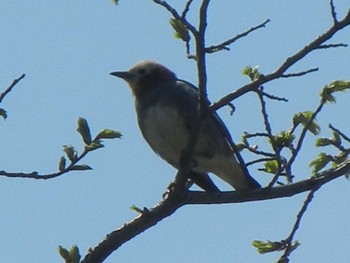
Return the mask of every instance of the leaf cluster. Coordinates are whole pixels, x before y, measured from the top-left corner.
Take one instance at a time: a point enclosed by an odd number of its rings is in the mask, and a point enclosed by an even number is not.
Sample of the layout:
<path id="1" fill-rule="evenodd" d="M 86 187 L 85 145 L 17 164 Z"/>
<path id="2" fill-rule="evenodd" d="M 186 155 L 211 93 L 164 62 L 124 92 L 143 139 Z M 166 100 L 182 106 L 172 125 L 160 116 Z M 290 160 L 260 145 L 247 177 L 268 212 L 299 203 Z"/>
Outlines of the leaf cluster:
<path id="1" fill-rule="evenodd" d="M 109 129 L 105 129 L 101 131 L 96 135 L 94 139 L 92 139 L 90 128 L 86 119 L 81 117 L 78 120 L 78 125 L 77 130 L 81 136 L 84 143 L 84 149 L 81 155 L 78 155 L 78 153 L 74 147 L 70 145 L 64 145 L 63 150 L 66 156 L 62 156 L 59 161 L 58 167 L 60 172 L 75 171 L 91 170 L 92 169 L 89 165 L 85 164 L 77 164 L 86 154 L 90 152 L 98 149 L 104 147 L 103 143 L 103 139 L 110 139 L 121 138 L 122 134 L 118 131 Z M 67 158 L 71 162 L 67 167 Z"/>
<path id="2" fill-rule="evenodd" d="M 61 247 L 63 246 L 58 246 L 58 251 L 61 256 L 65 261 L 65 263 L 80 263 L 81 256 L 79 250 L 79 248 L 75 245 L 74 245 L 69 249 L 71 250 L 66 250 L 68 249 Z"/>
<path id="3" fill-rule="evenodd" d="M 349 159 L 350 149 L 350 138 L 343 133 L 339 130 L 335 128 L 331 125 L 328 125 L 332 131 L 332 136 L 327 138 L 325 137 L 318 138 L 315 143 L 316 147 L 322 148 L 326 147 L 330 147 L 336 150 L 337 152 L 336 154 L 332 154 L 325 152 L 321 152 L 317 157 L 317 158 L 311 161 L 310 165 L 313 169 L 313 174 L 316 175 L 324 168 L 329 164 L 331 164 L 331 167 L 334 168 Z"/>
<path id="4" fill-rule="evenodd" d="M 285 249 L 286 247 L 286 243 L 284 240 L 279 242 L 267 241 L 254 240 L 252 243 L 253 246 L 257 249 L 258 253 L 263 254 L 272 252 L 281 251 Z M 291 250 L 295 250 L 300 244 L 297 240 L 292 243 Z"/>
<path id="5" fill-rule="evenodd" d="M 274 175 L 270 185 L 271 187 L 277 180 L 279 176 L 284 176 L 290 182 L 293 177 L 292 166 L 302 148 L 305 137 L 308 132 L 316 136 L 320 134 L 321 128 L 316 119 L 326 103 L 336 103 L 335 93 L 339 92 L 343 92 L 350 88 L 350 81 L 338 80 L 325 86 L 320 93 L 320 103 L 314 111 L 305 111 L 295 113 L 292 119 L 292 123 L 290 128 L 276 133 L 273 132 L 266 107 L 266 99 L 282 100 L 263 91 L 263 87 L 260 87 L 257 91 L 261 104 L 263 118 L 265 125 L 265 131 L 252 134 L 245 132 L 242 137 L 242 141 L 237 145 L 240 150 L 246 149 L 260 157 L 255 160 L 247 164 L 249 165 L 256 163 L 263 162 L 263 167 L 258 170 Z M 343 133 L 333 127 L 333 138 L 319 138 L 315 141 L 317 147 L 333 146 L 339 150 L 339 154 L 333 155 L 323 152 L 314 160 L 310 164 L 313 169 L 313 174 L 316 174 L 330 163 L 334 167 L 347 160 L 349 153 L 349 148 L 343 145 L 344 141 L 348 142 L 348 137 Z M 249 77 L 252 81 L 262 76 L 257 67 L 247 67 L 243 70 L 243 74 Z M 262 138 L 266 138 L 268 143 L 272 148 L 267 151 L 261 150 L 258 144 L 251 145 L 250 140 L 257 137 Z"/>

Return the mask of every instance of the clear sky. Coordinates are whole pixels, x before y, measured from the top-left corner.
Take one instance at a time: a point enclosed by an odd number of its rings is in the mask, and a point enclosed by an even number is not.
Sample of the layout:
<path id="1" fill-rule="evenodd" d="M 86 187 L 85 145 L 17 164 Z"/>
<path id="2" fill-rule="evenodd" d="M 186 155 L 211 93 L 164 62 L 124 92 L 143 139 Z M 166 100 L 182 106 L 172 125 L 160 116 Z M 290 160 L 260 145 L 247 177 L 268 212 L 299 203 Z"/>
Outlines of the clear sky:
<path id="1" fill-rule="evenodd" d="M 92 153 L 83 161 L 93 167 L 93 171 L 71 173 L 55 179 L 46 181 L 0 178 L 0 253 L 2 262 L 63 262 L 57 252 L 57 245 L 68 247 L 77 243 L 83 256 L 89 246 L 94 247 L 105 235 L 138 215 L 129 206 L 149 207 L 157 203 L 177 172 L 153 153 L 143 140 L 137 126 L 131 93 L 124 82 L 108 75 L 111 71 L 127 69 L 140 59 L 154 59 L 172 69 L 181 78 L 197 84 L 194 62 L 186 59 L 183 43 L 173 38 L 173 33 L 168 21 L 170 16 L 164 9 L 150 1 L 133 1 L 121 0 L 117 7 L 109 1 L 15 1 L 3 0 L 0 9 L 0 89 L 4 90 L 14 79 L 26 72 L 25 77 L 0 105 L 8 111 L 8 120 L 0 120 L 1 138 L 0 170 L 48 173 L 56 171 L 58 160 L 63 154 L 61 145 L 72 144 L 81 152 L 82 142 L 76 130 L 76 122 L 79 116 L 88 118 L 93 134 L 104 128 L 119 129 L 123 134 L 122 140 L 106 141 L 105 148 Z M 241 204 L 183 207 L 172 216 L 121 247 L 105 262 L 244 262 L 274 262 L 280 254 L 259 255 L 250 244 L 253 239 L 279 241 L 288 236 L 305 196 L 301 194 L 292 198 Z M 208 56 L 208 86 L 210 100 L 215 101 L 249 81 L 240 72 L 247 65 L 260 65 L 261 73 L 270 73 L 287 58 L 329 28 L 332 22 L 328 1 L 313 0 L 309 1 L 237 1 L 211 1 L 207 44 L 216 44 L 270 18 L 268 26 L 235 43 L 229 52 L 225 51 Z M 291 257 L 291 262 L 350 262 L 348 247 L 350 235 L 350 199 L 349 182 L 342 177 L 318 191 L 302 222 L 296 238 L 302 245 Z M 320 66 L 320 71 L 301 78 L 276 81 L 264 87 L 274 95 L 288 97 L 289 103 L 271 102 L 269 109 L 274 131 L 289 129 L 293 112 L 316 109 L 321 87 L 335 79 L 349 79 L 349 47 L 314 52 L 290 71 L 298 71 Z M 249 94 L 234 102 L 237 110 L 232 118 L 227 107 L 219 111 L 235 139 L 239 139 L 243 131 L 253 132 L 263 128 L 256 98 Z M 331 123 L 349 135 L 349 93 L 337 94 L 338 104 L 328 106 L 319 117 L 323 136 L 331 135 L 326 126 Z M 312 170 L 307 166 L 320 150 L 313 147 L 315 136 L 309 135 L 306 149 L 294 170 L 297 180 L 309 177 Z M 350 7 L 348 0 L 334 0 L 340 19 Z M 350 43 L 350 27 L 335 36 L 333 43 L 343 42 Z M 268 176 L 251 167 L 250 173 L 263 184 L 268 182 Z M 184 1 L 168 1 L 181 8 Z M 221 189 L 230 190 L 228 186 L 216 180 Z M 193 7 L 190 17 L 196 20 L 196 11 Z M 247 161 L 254 157 L 244 153 Z"/>

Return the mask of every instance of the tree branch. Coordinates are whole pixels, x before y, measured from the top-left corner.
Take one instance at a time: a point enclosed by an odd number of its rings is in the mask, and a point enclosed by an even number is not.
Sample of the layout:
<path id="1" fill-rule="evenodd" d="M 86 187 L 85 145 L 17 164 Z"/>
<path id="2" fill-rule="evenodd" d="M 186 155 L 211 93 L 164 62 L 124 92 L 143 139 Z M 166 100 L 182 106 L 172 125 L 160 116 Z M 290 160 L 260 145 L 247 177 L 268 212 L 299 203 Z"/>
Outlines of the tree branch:
<path id="1" fill-rule="evenodd" d="M 282 77 L 285 72 L 291 67 L 307 55 L 313 51 L 319 49 L 322 44 L 332 38 L 337 32 L 346 27 L 350 25 L 350 9 L 347 14 L 343 20 L 339 21 L 331 27 L 328 31 L 323 34 L 299 51 L 285 60 L 275 71 L 267 75 L 262 75 L 256 80 L 248 84 L 229 94 L 210 106 L 210 110 L 215 111 L 220 108 L 226 105 L 233 100 L 243 95 L 244 94 L 255 90 L 263 84 Z"/>
<path id="2" fill-rule="evenodd" d="M 189 10 L 191 3 L 192 5 L 193 0 L 188 0 L 183 11 L 181 15 L 181 19 L 184 19 L 186 16 Z"/>
<path id="3" fill-rule="evenodd" d="M 333 169 L 330 169 L 312 178 L 292 184 L 286 185 L 279 187 L 258 189 L 253 191 L 241 192 L 233 192 L 211 193 L 195 191 L 183 191 L 185 188 L 171 188 L 165 199 L 151 209 L 144 209 L 138 217 L 107 235 L 105 239 L 88 253 L 82 262 L 87 263 L 100 263 L 123 244 L 172 214 L 179 208 L 185 205 L 237 203 L 266 200 L 284 197 L 289 197 L 307 191 L 313 191 L 330 181 L 342 176 L 350 171 L 350 159 Z M 211 106 L 210 110 L 214 111 L 227 104 L 234 99 L 250 91 L 256 90 L 263 84 L 282 77 L 293 76 L 293 74 L 284 74 L 288 69 L 312 51 L 318 49 L 338 31 L 350 24 L 350 10 L 348 14 L 342 21 L 336 23 L 325 33 L 282 63 L 280 67 L 274 72 L 265 76 L 261 74 L 260 78 L 230 94 Z M 200 111 L 205 109 L 204 104 L 207 98 L 206 89 L 206 71 L 205 54 L 207 50 L 205 48 L 205 31 L 207 24 L 206 18 L 209 0 L 203 0 L 200 9 L 199 26 L 198 30 L 186 20 L 185 16 L 192 1 L 188 0 L 181 17 L 166 1 L 156 0 L 152 1 L 163 6 L 177 19 L 183 22 L 187 29 L 192 32 L 196 40 L 196 53 L 198 73 L 198 82 L 200 106 Z M 189 153 L 185 158 L 188 162 L 194 147 L 200 130 L 201 122 L 199 119 L 198 130 L 191 132 L 191 138 L 195 139 L 186 149 Z M 226 43 L 214 47 L 223 49 L 229 42 L 233 43 L 233 38 Z M 182 162 L 176 180 L 182 176 L 181 172 L 183 167 Z M 304 75 L 309 72 L 302 72 L 294 74 Z M 200 116 L 204 116 L 203 112 L 200 112 Z"/>
<path id="4" fill-rule="evenodd" d="M 2 101 L 8 93 L 12 92 L 11 91 L 18 82 L 22 80 L 25 76 L 25 74 L 22 74 L 19 78 L 15 79 L 10 85 L 4 92 L 0 94 L 0 104 Z"/>
<path id="5" fill-rule="evenodd" d="M 76 160 L 72 161 L 66 168 L 61 171 L 53 173 L 47 174 L 39 174 L 39 172 L 35 171 L 29 173 L 25 173 L 19 172 L 18 173 L 14 172 L 7 172 L 3 170 L 0 171 L 0 176 L 3 176 L 13 178 L 23 178 L 30 179 L 45 180 L 55 178 L 71 171 L 75 171 L 72 169 L 79 161 L 85 157 L 85 155 L 90 151 L 85 148 L 83 152 L 78 156 L 77 156 Z"/>
<path id="6" fill-rule="evenodd" d="M 350 160 L 348 160 L 333 169 L 330 169 L 326 171 L 315 177 L 301 181 L 291 184 L 282 186 L 270 188 L 263 188 L 248 192 L 235 192 L 209 193 L 193 191 L 189 192 L 185 201 L 185 204 L 214 204 L 237 203 L 241 203 L 246 202 L 267 200 L 285 197 L 290 197 L 300 193 L 309 191 L 319 187 L 341 176 L 342 176 L 350 171 Z"/>
<path id="7" fill-rule="evenodd" d="M 331 12 L 334 24 L 338 23 L 337 16 L 333 0 L 330 1 Z"/>
<path id="8" fill-rule="evenodd" d="M 344 47 L 348 47 L 348 45 L 343 43 L 339 43 L 337 44 L 326 44 L 319 46 L 318 50 L 319 49 L 324 49 L 333 48 Z"/>
<path id="9" fill-rule="evenodd" d="M 123 244 L 159 222 L 165 218 L 171 215 L 179 208 L 184 205 L 184 200 L 186 192 L 173 192 L 173 191 L 168 194 L 167 198 L 152 208 L 148 210 L 145 209 L 143 213 L 128 223 L 119 228 L 107 235 L 103 241 L 94 248 L 89 251 L 89 252 L 81 262 L 82 263 L 99 263 L 104 261 L 111 253 L 117 249 Z"/>
<path id="10" fill-rule="evenodd" d="M 266 103 L 264 99 L 263 88 L 264 87 L 259 88 L 256 92 L 258 95 L 261 107 L 261 112 L 263 119 L 266 132 L 270 141 L 273 142 L 273 135 L 272 130 L 267 111 L 266 107 Z M 276 170 L 275 175 L 273 178 L 273 180 L 269 183 L 268 187 L 272 187 L 274 184 L 278 179 L 281 173 L 282 169 L 282 161 L 281 150 L 273 143 L 271 143 L 272 148 L 274 152 L 274 158 L 277 160 L 278 166 Z"/>
<path id="11" fill-rule="evenodd" d="M 233 192 L 212 193 L 193 191 L 173 191 L 169 193 L 165 199 L 151 209 L 144 209 L 144 212 L 136 218 L 107 235 L 103 241 L 94 248 L 90 250 L 81 263 L 100 263 L 123 244 L 172 214 L 179 208 L 185 205 L 191 205 L 198 204 L 202 205 L 215 204 L 240 203 L 246 202 L 267 200 L 284 197 L 290 197 L 300 193 L 317 189 L 328 182 L 342 176 L 350 171 L 350 159 L 334 169 L 330 169 L 322 173 L 318 176 L 292 184 L 278 187 L 258 189 L 253 191 L 241 192 L 231 191 Z"/>
<path id="12" fill-rule="evenodd" d="M 289 160 L 286 165 L 286 170 L 287 174 L 291 174 L 291 168 L 298 155 L 299 151 L 300 151 L 304 141 L 306 135 L 308 131 L 309 127 L 316 118 L 319 113 L 320 113 L 322 109 L 325 104 L 325 100 L 324 102 L 322 98 L 321 101 L 319 105 L 315 111 L 310 118 L 308 122 L 303 128 L 299 137 L 299 139 L 297 143 L 297 145 L 293 151 L 292 154 L 291 158 Z"/>
<path id="13" fill-rule="evenodd" d="M 190 23 L 189 23 L 185 17 L 180 16 L 176 10 L 165 1 L 159 0 L 153 0 L 153 2 L 162 6 L 168 10 L 173 16 L 175 18 L 179 20 L 185 25 L 187 29 L 191 31 L 194 36 L 196 36 L 198 33 L 197 29 Z"/>
<path id="14" fill-rule="evenodd" d="M 270 19 L 267 19 L 267 20 L 260 24 L 254 27 L 253 27 L 246 31 L 242 33 L 238 34 L 234 37 L 221 43 L 221 44 L 211 46 L 206 48 L 205 51 L 208 53 L 212 53 L 223 50 L 229 50 L 228 46 L 240 39 L 246 36 L 252 32 L 257 30 L 266 26 L 266 24 L 270 22 Z"/>
<path id="15" fill-rule="evenodd" d="M 350 137 L 347 136 L 342 132 L 338 129 L 333 126 L 334 125 L 329 124 L 329 128 L 334 131 L 338 133 L 341 137 L 349 143 L 350 143 Z"/>
<path id="16" fill-rule="evenodd" d="M 314 72 L 318 71 L 320 69 L 318 68 L 313 68 L 311 69 L 299 72 L 286 74 L 282 74 L 281 77 L 283 78 L 298 77 Z"/>
<path id="17" fill-rule="evenodd" d="M 285 250 L 283 254 L 280 258 L 278 262 L 288 262 L 288 258 L 291 253 L 293 250 L 293 246 L 292 242 L 297 230 L 298 230 L 303 216 L 307 210 L 308 206 L 311 202 L 313 199 L 315 192 L 320 188 L 316 188 L 312 190 L 311 190 L 306 199 L 303 205 L 298 214 L 290 235 L 284 240 L 285 246 Z"/>

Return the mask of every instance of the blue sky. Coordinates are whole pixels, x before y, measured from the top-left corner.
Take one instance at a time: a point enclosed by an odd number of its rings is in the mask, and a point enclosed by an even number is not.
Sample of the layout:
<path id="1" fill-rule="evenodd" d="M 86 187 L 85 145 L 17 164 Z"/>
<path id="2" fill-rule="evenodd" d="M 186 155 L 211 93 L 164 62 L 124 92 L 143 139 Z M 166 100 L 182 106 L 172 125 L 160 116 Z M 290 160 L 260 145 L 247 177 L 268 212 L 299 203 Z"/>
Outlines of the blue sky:
<path id="1" fill-rule="evenodd" d="M 62 144 L 73 144 L 80 152 L 83 144 L 76 130 L 76 122 L 79 116 L 88 118 L 93 134 L 104 128 L 119 129 L 123 134 L 122 140 L 106 141 L 106 148 L 92 153 L 83 161 L 94 167 L 93 171 L 72 173 L 47 181 L 1 178 L 0 191 L 1 206 L 0 229 L 0 252 L 3 262 L 62 262 L 56 248 L 60 245 L 67 247 L 77 243 L 83 255 L 89 246 L 94 246 L 108 233 L 137 216 L 130 206 L 149 207 L 157 203 L 177 172 L 153 153 L 143 140 L 137 126 L 132 97 L 125 83 L 108 75 L 111 71 L 127 69 L 141 59 L 154 59 L 171 68 L 181 78 L 196 84 L 195 62 L 187 60 L 182 42 L 173 38 L 173 33 L 168 21 L 170 17 L 166 11 L 151 1 L 121 1 L 117 7 L 109 1 L 12 1 L 4 0 L 0 10 L 0 63 L 1 67 L 0 86 L 2 90 L 23 73 L 27 75 L 2 103 L 9 116 L 5 121 L 0 120 L 2 152 L 0 162 L 0 170 L 48 173 L 56 171 L 58 159 L 62 156 Z M 121 247 L 105 262 L 272 262 L 280 256 L 276 253 L 260 256 L 250 244 L 253 239 L 278 241 L 287 237 L 305 196 L 301 194 L 293 198 L 242 204 L 183 207 L 172 216 Z M 241 73 L 243 67 L 259 65 L 262 73 L 269 73 L 278 67 L 283 61 L 326 30 L 332 23 L 328 1 L 235 1 L 212 1 L 210 6 L 207 44 L 216 44 L 270 18 L 268 26 L 233 44 L 230 52 L 222 52 L 208 56 L 208 88 L 210 100 L 214 101 L 249 82 Z M 303 245 L 291 256 L 292 262 L 348 262 L 350 258 L 346 248 L 349 241 L 350 194 L 348 181 L 341 178 L 318 190 L 295 238 Z M 274 81 L 264 87 L 274 95 L 288 97 L 289 103 L 271 102 L 269 109 L 274 131 L 289 129 L 293 112 L 315 109 L 319 100 L 319 90 L 334 79 L 349 79 L 349 47 L 315 52 L 290 70 L 296 72 L 318 66 L 320 71 L 301 78 Z M 253 132 L 262 128 L 258 103 L 254 96 L 248 94 L 234 102 L 237 110 L 233 117 L 229 116 L 229 108 L 224 108 L 219 111 L 235 139 L 240 137 L 243 131 Z M 318 119 L 322 127 L 321 136 L 331 135 L 327 127 L 330 122 L 350 135 L 348 119 L 350 112 L 348 105 L 349 93 L 338 94 L 338 104 L 328 105 Z M 315 138 L 309 134 L 305 150 L 294 170 L 297 179 L 305 179 L 312 174 L 308 164 L 320 151 L 313 147 Z M 340 19 L 350 7 L 347 0 L 334 0 Z M 335 36 L 333 43 L 350 42 L 350 27 Z M 250 173 L 262 183 L 266 183 L 269 178 L 252 167 Z M 216 180 L 221 189 L 229 190 L 228 186 Z M 183 1 L 168 1 L 181 8 Z M 196 21 L 196 12 L 194 8 L 189 17 Z M 253 157 L 245 154 L 246 161 Z"/>

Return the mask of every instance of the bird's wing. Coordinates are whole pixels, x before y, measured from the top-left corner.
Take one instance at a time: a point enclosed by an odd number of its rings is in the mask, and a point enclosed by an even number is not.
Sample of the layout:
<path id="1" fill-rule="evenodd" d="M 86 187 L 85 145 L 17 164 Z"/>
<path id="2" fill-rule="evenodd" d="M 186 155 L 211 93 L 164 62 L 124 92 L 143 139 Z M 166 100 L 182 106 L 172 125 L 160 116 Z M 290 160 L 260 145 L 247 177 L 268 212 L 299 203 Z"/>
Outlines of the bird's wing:
<path id="1" fill-rule="evenodd" d="M 222 120 L 216 112 L 212 112 L 212 117 L 215 122 L 217 127 L 222 134 L 225 138 L 232 149 L 242 168 L 246 174 L 249 174 L 246 167 L 245 163 L 237 148 L 237 147 L 233 141 L 233 140 L 229 131 L 226 126 Z M 181 84 L 181 82 L 192 88 L 195 92 L 193 96 L 195 96 L 196 101 L 198 97 L 198 88 L 189 82 L 188 82 L 184 80 L 178 80 Z M 210 101 L 208 99 L 208 105 L 210 105 Z"/>

